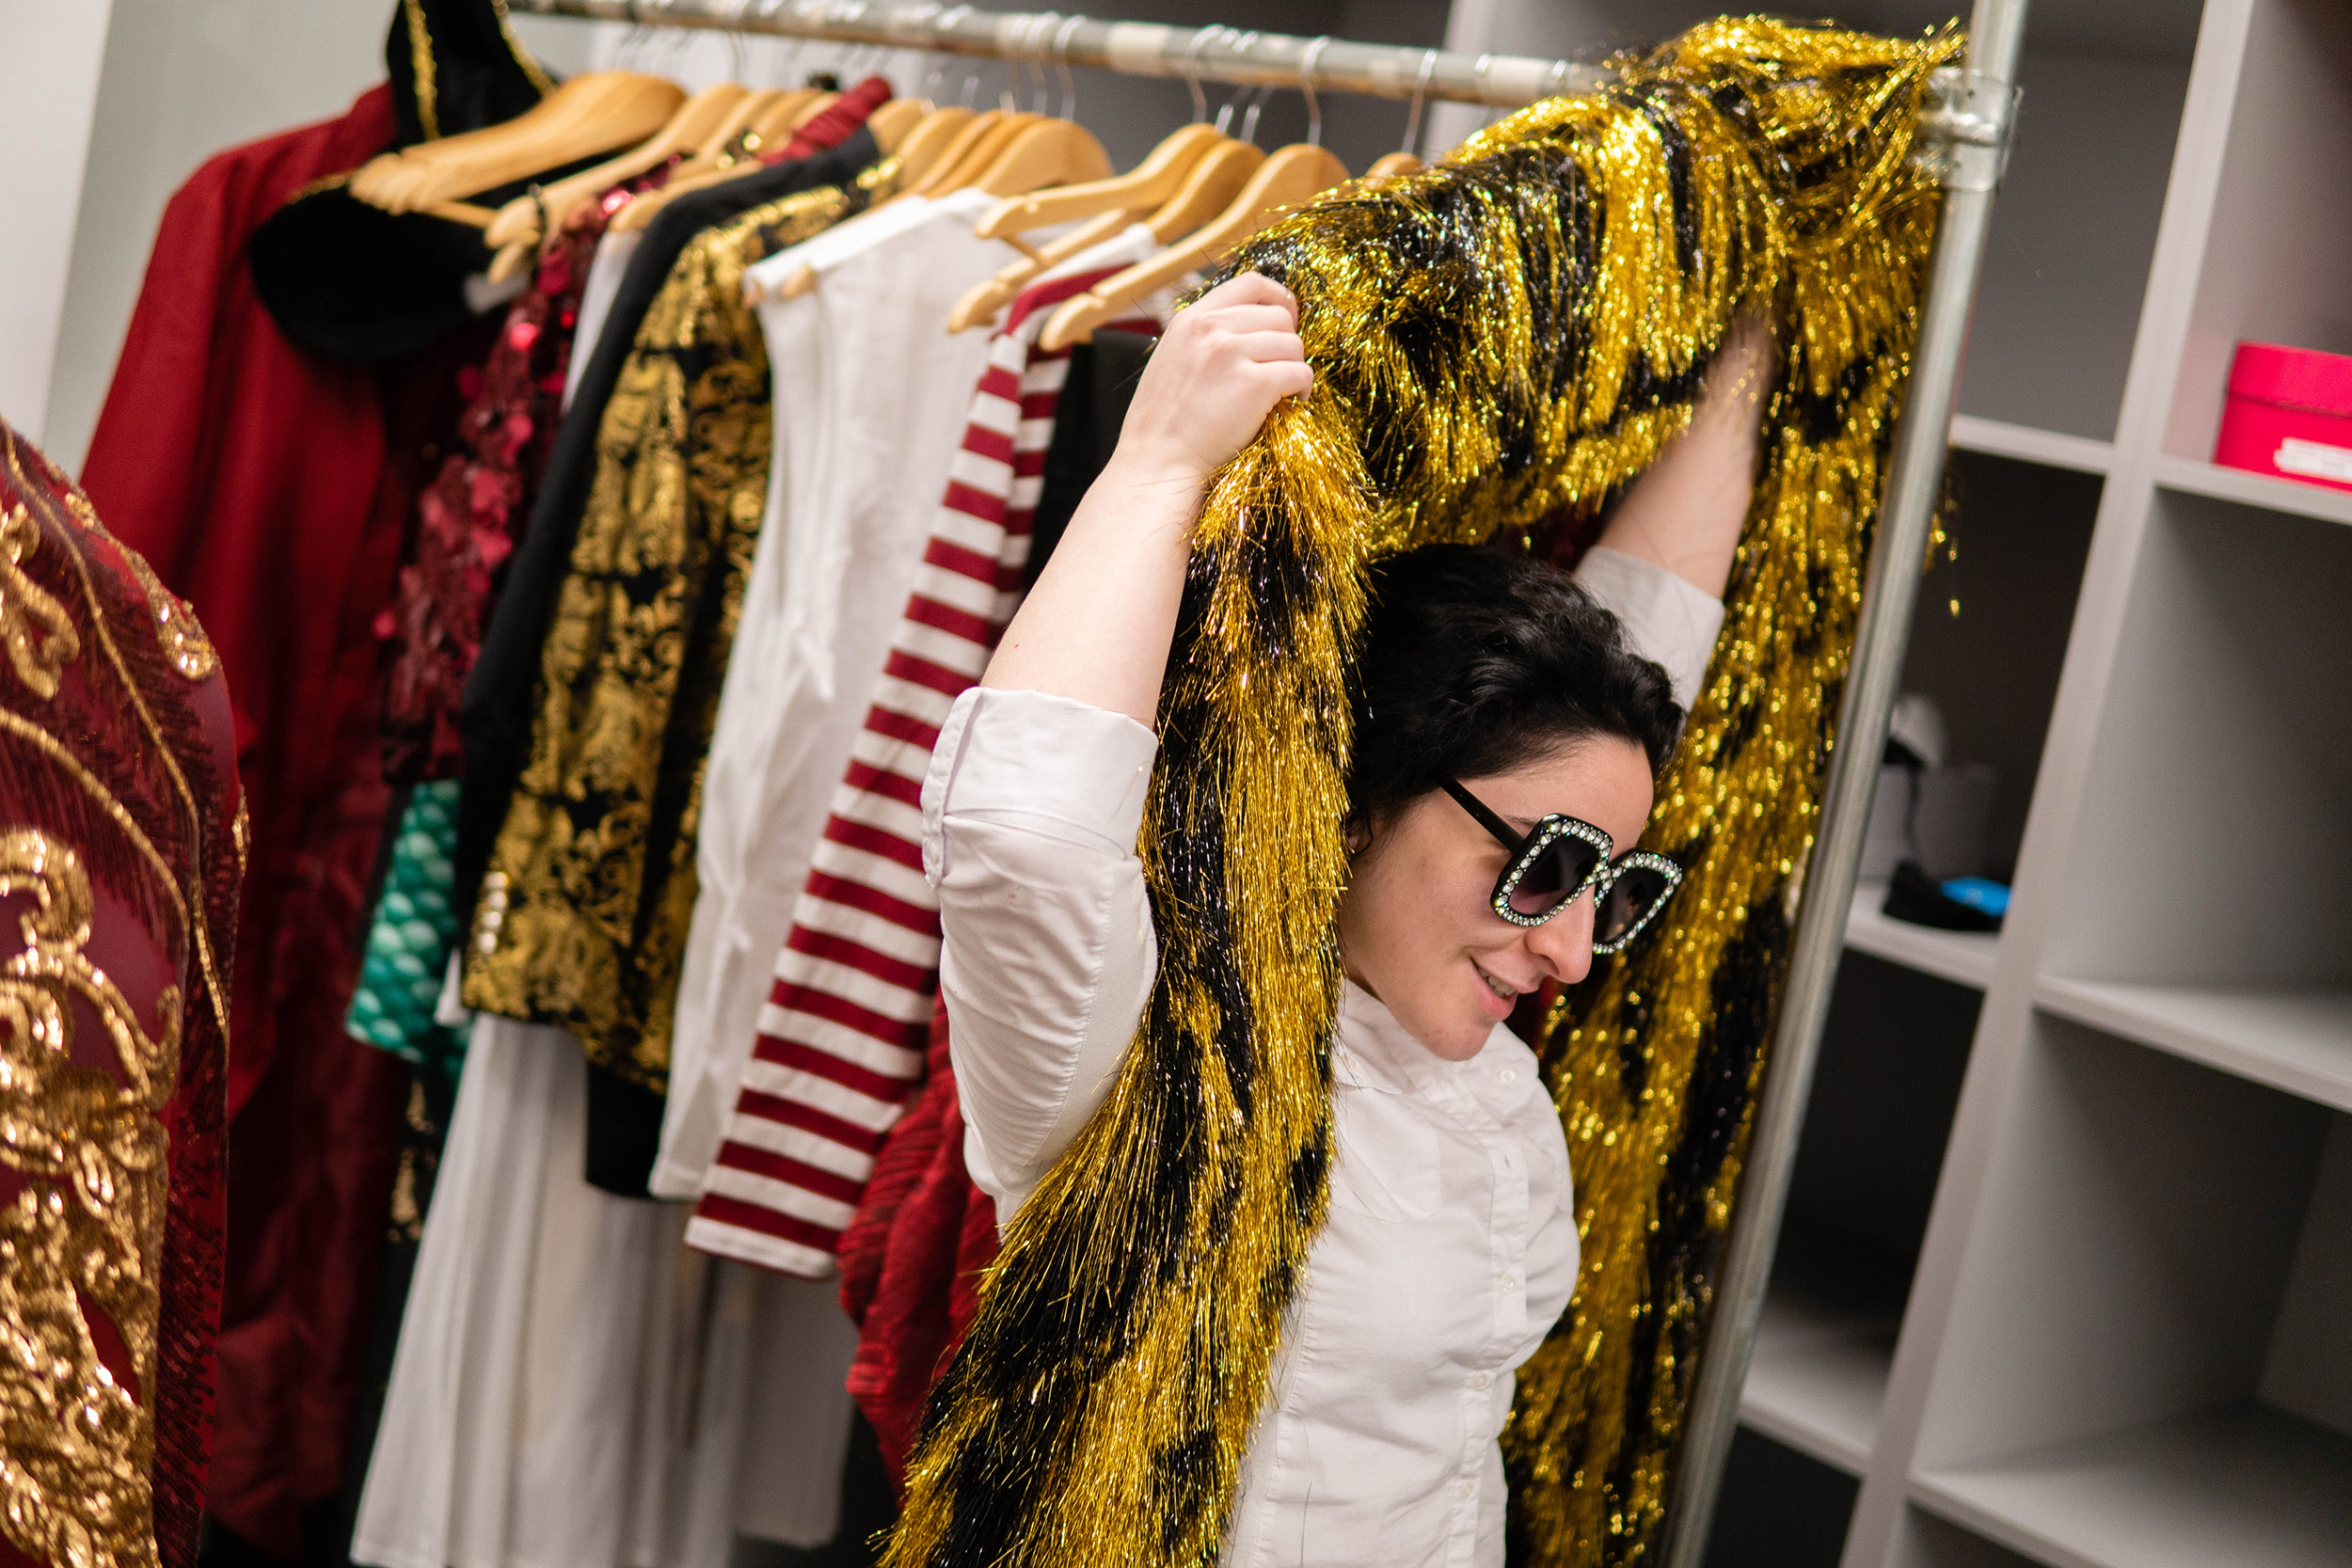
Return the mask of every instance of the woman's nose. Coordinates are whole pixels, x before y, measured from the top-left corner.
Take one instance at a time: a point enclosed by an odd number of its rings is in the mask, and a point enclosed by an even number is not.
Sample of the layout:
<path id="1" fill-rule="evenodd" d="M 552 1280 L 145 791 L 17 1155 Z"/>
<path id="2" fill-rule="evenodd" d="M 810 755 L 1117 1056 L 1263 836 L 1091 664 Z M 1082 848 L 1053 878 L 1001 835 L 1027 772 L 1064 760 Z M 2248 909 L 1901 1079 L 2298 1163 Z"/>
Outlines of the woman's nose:
<path id="1" fill-rule="evenodd" d="M 1551 919 L 1539 926 L 1526 928 L 1525 940 L 1530 950 L 1551 976 L 1565 984 L 1574 984 L 1585 977 L 1592 964 L 1595 898 L 1588 889 Z"/>

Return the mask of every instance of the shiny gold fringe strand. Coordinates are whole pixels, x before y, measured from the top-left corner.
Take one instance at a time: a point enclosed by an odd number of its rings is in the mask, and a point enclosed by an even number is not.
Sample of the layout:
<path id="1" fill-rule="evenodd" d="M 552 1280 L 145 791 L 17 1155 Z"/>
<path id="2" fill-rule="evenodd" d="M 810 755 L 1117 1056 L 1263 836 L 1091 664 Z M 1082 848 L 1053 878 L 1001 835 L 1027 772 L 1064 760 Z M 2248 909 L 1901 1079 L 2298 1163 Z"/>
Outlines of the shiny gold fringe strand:
<path id="1" fill-rule="evenodd" d="M 969 1336 L 935 1394 L 888 1564 L 1103 1568 L 1214 1562 L 1295 1284 L 1324 1213 L 1328 1156 L 1327 1046 L 1341 977 L 1333 918 L 1343 884 L 1347 687 L 1371 560 L 1426 543 L 1520 534 L 1600 506 L 1686 425 L 1706 361 L 1743 307 L 1772 309 L 1784 364 L 1768 410 L 1768 453 L 1713 668 L 1647 842 L 1681 852 L 1692 873 L 1672 922 L 1570 1005 L 1551 1040 L 1591 1256 L 1575 1309 L 1527 1375 L 1508 1439 L 1521 1543 L 1541 1561 L 1636 1560 L 1653 1541 L 1706 1284 L 1700 1243 L 1721 1228 L 1761 1041 L 1787 953 L 1786 893 L 1803 864 L 1883 456 L 1906 363 L 1933 215 L 1933 185 L 1907 159 L 1927 71 L 1958 48 L 1746 19 L 1704 24 L 1653 54 L 1623 59 L 1615 88 L 1522 110 L 1418 177 L 1336 193 L 1254 240 L 1232 263 L 1280 277 L 1299 295 L 1315 390 L 1277 415 L 1213 486 L 1189 577 L 1142 845 L 1162 954 L 1148 1014 L 1107 1102 L 1012 1224 Z M 1665 1266 L 1653 1249 L 1687 1233 L 1685 1260 Z"/>

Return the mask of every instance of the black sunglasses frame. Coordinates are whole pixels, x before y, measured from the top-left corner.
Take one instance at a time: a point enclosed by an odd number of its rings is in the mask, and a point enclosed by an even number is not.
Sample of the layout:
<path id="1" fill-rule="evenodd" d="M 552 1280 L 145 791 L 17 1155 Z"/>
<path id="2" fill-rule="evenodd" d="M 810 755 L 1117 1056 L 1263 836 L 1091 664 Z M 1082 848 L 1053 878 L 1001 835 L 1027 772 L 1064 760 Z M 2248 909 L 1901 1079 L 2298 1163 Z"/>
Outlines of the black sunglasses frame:
<path id="1" fill-rule="evenodd" d="M 1661 855 L 1637 849 L 1613 859 L 1613 840 L 1604 829 L 1561 813 L 1546 815 L 1529 834 L 1519 834 L 1455 780 L 1447 780 L 1442 786 L 1467 813 L 1512 853 L 1490 896 L 1490 907 L 1503 920 L 1525 928 L 1543 925 L 1591 889 L 1597 906 L 1622 874 L 1636 867 L 1655 870 L 1665 879 L 1665 887 L 1620 937 L 1609 942 L 1595 941 L 1593 951 L 1599 956 L 1619 952 L 1642 932 L 1671 899 L 1682 878 L 1681 867 Z M 1577 837 L 1598 851 L 1593 869 L 1554 905 L 1538 915 L 1524 914 L 1511 905 L 1511 895 L 1539 859 L 1563 836 Z"/>

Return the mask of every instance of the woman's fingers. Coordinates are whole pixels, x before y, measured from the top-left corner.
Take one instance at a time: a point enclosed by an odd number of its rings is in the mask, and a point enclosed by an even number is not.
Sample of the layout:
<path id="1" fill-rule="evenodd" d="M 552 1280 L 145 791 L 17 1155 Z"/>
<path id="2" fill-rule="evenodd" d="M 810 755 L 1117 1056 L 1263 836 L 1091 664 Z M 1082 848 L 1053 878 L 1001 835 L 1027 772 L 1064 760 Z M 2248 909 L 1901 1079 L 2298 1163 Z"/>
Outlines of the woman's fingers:
<path id="1" fill-rule="evenodd" d="M 1266 332 L 1296 333 L 1295 312 L 1280 305 L 1263 304 L 1225 305 L 1202 318 L 1202 326 L 1214 331 L 1235 335 Z"/>
<path id="2" fill-rule="evenodd" d="M 1248 359 L 1259 362 L 1278 360 L 1303 360 L 1305 356 L 1303 341 L 1295 332 L 1260 331 L 1234 335 L 1232 341 L 1235 350 Z"/>
<path id="3" fill-rule="evenodd" d="M 1207 292 L 1192 308 L 1197 310 L 1226 305 L 1273 305 L 1287 309 L 1295 321 L 1296 309 L 1295 299 L 1285 287 L 1257 272 L 1246 272 L 1229 279 Z"/>

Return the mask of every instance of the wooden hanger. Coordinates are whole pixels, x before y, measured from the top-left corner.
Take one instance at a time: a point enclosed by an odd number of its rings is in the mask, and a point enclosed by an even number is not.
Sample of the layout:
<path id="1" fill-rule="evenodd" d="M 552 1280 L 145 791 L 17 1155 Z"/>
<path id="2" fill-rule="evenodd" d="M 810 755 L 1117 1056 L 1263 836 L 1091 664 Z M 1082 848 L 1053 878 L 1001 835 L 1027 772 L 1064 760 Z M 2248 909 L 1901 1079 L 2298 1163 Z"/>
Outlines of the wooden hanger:
<path id="1" fill-rule="evenodd" d="M 999 198 L 1020 197 L 1047 187 L 1104 181 L 1114 169 L 1098 138 L 1082 125 L 1068 119 L 1041 118 L 1035 123 L 1023 127 L 969 185 Z"/>
<path id="2" fill-rule="evenodd" d="M 1399 151 L 1384 155 L 1374 163 L 1363 178 L 1366 183 L 1376 183 L 1420 172 L 1425 166 L 1421 159 L 1411 152 Z"/>
<path id="3" fill-rule="evenodd" d="M 1197 161 L 1183 184 L 1146 219 L 1157 243 L 1166 245 L 1195 230 L 1231 205 L 1252 174 L 1265 162 L 1266 154 L 1252 144 L 1219 138 L 1220 143 Z M 1106 214 L 1001 270 L 994 277 L 975 286 L 959 301 L 948 321 L 950 333 L 988 323 L 1038 276 L 1115 235 L 1136 219 L 1135 213 L 1120 211 Z"/>
<path id="4" fill-rule="evenodd" d="M 971 184 L 1023 129 L 1043 118 L 1025 112 L 999 111 L 990 111 L 978 117 L 948 156 L 922 182 L 903 194 L 932 197 Z"/>
<path id="5" fill-rule="evenodd" d="M 1003 148 L 967 185 L 1002 198 L 1019 195 L 1047 183 L 1103 179 L 1112 171 L 1108 157 L 1092 134 L 1073 121 L 1030 115 L 1012 117 Z M 803 265 L 785 279 L 777 292 L 780 297 L 790 299 L 805 293 L 817 284 L 815 270 Z M 964 185 L 949 183 L 945 190 L 961 189 Z"/>
<path id="6" fill-rule="evenodd" d="M 1115 212 L 1131 213 L 1160 205 L 1177 191 L 1194 166 L 1212 150 L 1228 140 L 1208 124 L 1193 123 L 1177 128 L 1129 173 L 1104 180 L 1070 184 L 1009 199 L 981 219 L 974 231 L 979 239 L 1005 238 L 1035 229 Z"/>
<path id="7" fill-rule="evenodd" d="M 517 182 L 595 153 L 644 141 L 673 119 L 687 96 L 681 88 L 659 77 L 614 71 L 575 76 L 511 121 L 373 158 L 353 176 L 349 188 L 357 198 L 391 212 L 442 210 L 436 214 L 485 226 L 497 215 L 495 211 L 461 201 L 464 197 Z"/>
<path id="8" fill-rule="evenodd" d="M 866 128 L 873 137 L 881 153 L 886 156 L 902 150 L 914 130 L 927 122 L 936 112 L 929 103 L 915 99 L 894 99 L 880 105 L 866 119 Z"/>
<path id="9" fill-rule="evenodd" d="M 644 229 L 670 200 L 694 190 L 704 188 L 755 165 L 745 144 L 754 128 L 800 89 L 762 89 L 750 92 L 696 152 L 678 165 L 660 190 L 644 193 L 615 214 L 608 232 L 624 233 Z"/>
<path id="10" fill-rule="evenodd" d="M 549 221 L 559 229 L 580 205 L 602 196 L 604 192 L 647 172 L 671 157 L 685 155 L 705 144 L 749 91 L 739 85 L 725 82 L 692 95 L 653 136 L 618 157 L 543 187 L 536 200 L 528 193 L 508 202 L 485 230 L 485 243 L 494 250 L 546 239 L 538 230 L 542 206 Z"/>
<path id="11" fill-rule="evenodd" d="M 811 87 L 784 91 L 738 137 L 741 152 L 754 155 L 786 145 L 801 124 L 830 105 L 837 95 Z"/>
<path id="12" fill-rule="evenodd" d="M 903 161 L 901 185 L 912 185 L 938 165 L 977 116 L 976 110 L 959 105 L 935 107 L 909 132 L 896 150 Z"/>
<path id="13" fill-rule="evenodd" d="M 1201 229 L 1233 205 L 1267 161 L 1269 155 L 1250 142 L 1232 141 L 1215 150 L 1196 166 L 1183 186 L 1147 220 L 1158 244 L 1171 245 Z"/>
<path id="14" fill-rule="evenodd" d="M 988 323 L 1031 281 L 1046 270 L 1114 236 L 1135 221 L 1134 214 L 1122 210 L 1106 213 L 1046 245 L 1016 259 L 992 277 L 975 285 L 961 297 L 947 318 L 947 331 L 952 335 Z"/>
<path id="15" fill-rule="evenodd" d="M 1346 168 L 1328 150 L 1307 142 L 1282 148 L 1268 157 L 1226 211 L 1180 244 L 1064 303 L 1045 325 L 1039 343 L 1052 353 L 1087 340 L 1097 325 L 1130 312 L 1142 300 L 1218 260 L 1288 210 L 1301 205 L 1349 178 Z"/>

